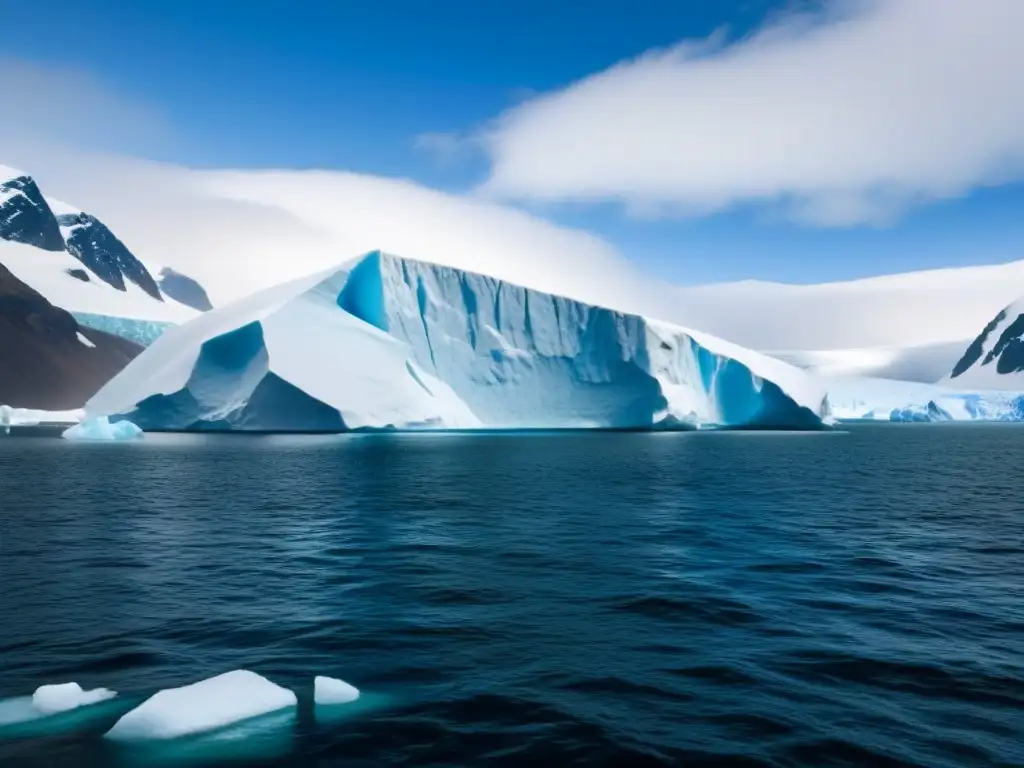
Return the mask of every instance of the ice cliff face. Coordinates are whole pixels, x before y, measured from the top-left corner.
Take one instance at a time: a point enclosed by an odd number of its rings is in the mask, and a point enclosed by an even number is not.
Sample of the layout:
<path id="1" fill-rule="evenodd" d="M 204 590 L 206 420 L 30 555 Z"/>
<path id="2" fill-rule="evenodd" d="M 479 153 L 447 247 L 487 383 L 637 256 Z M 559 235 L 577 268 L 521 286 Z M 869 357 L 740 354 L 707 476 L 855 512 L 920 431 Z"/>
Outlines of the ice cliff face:
<path id="1" fill-rule="evenodd" d="M 701 426 L 814 428 L 829 414 L 827 400 L 816 382 L 791 366 L 676 326 L 532 290 L 481 275 L 374 252 L 349 265 L 278 286 L 169 330 L 86 405 L 89 416 L 123 415 L 146 429 L 202 429 L 329 431 L 364 428 L 643 428 Z"/>
<path id="2" fill-rule="evenodd" d="M 1005 308 L 992 319 L 967 349 L 952 371 L 947 383 L 952 387 L 984 387 L 996 390 L 1024 390 L 1024 298 Z"/>

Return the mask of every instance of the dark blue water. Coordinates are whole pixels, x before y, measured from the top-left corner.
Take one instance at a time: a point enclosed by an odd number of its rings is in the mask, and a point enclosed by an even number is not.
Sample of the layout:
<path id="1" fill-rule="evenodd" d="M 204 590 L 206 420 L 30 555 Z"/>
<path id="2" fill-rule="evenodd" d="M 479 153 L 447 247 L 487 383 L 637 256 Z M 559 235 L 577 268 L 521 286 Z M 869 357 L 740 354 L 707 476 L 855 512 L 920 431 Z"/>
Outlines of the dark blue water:
<path id="1" fill-rule="evenodd" d="M 575 434 L 503 436 L 149 437 L 142 444 L 87 445 L 42 438 L 0 439 L 0 698 L 26 694 L 42 683 L 71 681 L 122 691 L 121 710 L 81 723 L 0 736 L 0 765 L 46 767 L 128 764 L 131 758 L 100 737 L 126 707 L 154 691 L 242 667 L 296 690 L 303 704 L 283 740 L 265 752 L 238 750 L 239 763 L 295 766 L 474 765 L 1024 766 L 1024 429 L 1012 426 L 858 426 L 843 434 Z M 326 723 L 308 703 L 313 674 L 340 676 L 364 690 L 365 705 Z"/>

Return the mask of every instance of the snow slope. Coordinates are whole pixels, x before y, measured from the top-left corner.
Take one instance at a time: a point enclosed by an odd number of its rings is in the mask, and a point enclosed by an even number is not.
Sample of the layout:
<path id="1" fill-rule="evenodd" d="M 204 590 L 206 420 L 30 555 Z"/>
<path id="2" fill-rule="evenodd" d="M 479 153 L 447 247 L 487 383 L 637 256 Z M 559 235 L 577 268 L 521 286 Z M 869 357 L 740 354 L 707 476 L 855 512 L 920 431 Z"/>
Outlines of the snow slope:
<path id="1" fill-rule="evenodd" d="M 1018 299 L 998 313 L 967 348 L 954 367 L 945 383 L 954 388 L 985 388 L 999 390 L 1024 391 L 1024 299 Z"/>
<path id="2" fill-rule="evenodd" d="M 375 252 L 345 265 L 273 287 L 168 331 L 86 404 L 88 416 L 124 415 L 145 429 L 228 429 L 336 431 L 361 428 L 636 428 L 688 425 L 815 427 L 828 413 L 820 383 L 792 366 L 685 328 L 536 291 L 492 277 Z"/>
<path id="3" fill-rule="evenodd" d="M 126 282 L 121 290 L 91 275 L 84 280 L 69 273 L 82 269 L 82 263 L 68 252 L 44 252 L 32 246 L 0 239 L 0 262 L 22 281 L 47 298 L 51 303 L 72 313 L 78 319 L 80 315 L 154 322 L 164 324 L 178 324 L 195 316 L 198 311 L 177 302 L 157 300 L 132 282 Z M 91 327 L 97 327 L 91 322 L 82 322 Z"/>

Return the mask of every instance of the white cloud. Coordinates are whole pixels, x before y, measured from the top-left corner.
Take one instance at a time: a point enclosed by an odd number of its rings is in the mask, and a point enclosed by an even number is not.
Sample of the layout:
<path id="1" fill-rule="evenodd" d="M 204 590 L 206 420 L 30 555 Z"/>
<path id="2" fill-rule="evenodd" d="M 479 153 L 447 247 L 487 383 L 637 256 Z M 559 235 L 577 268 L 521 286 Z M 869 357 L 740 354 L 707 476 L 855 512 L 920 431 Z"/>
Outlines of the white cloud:
<path id="1" fill-rule="evenodd" d="M 484 134 L 492 162 L 491 176 L 482 188 L 485 193 L 524 200 L 619 200 L 631 210 L 701 214 L 747 203 L 767 205 L 801 221 L 827 226 L 886 221 L 912 205 L 962 195 L 974 188 L 1024 178 L 1024 2 L 1020 0 L 848 0 L 831 3 L 823 14 L 788 16 L 740 42 L 724 46 L 719 39 L 649 53 L 507 111 Z"/>
<path id="2" fill-rule="evenodd" d="M 103 219 L 134 252 L 150 264 L 174 267 L 203 281 L 215 303 L 223 303 L 260 288 L 349 259 L 369 250 L 380 249 L 486 273 L 534 287 L 637 310 L 644 304 L 648 284 L 610 244 L 584 231 L 561 227 L 518 210 L 469 197 L 440 192 L 406 180 L 335 171 L 247 170 L 199 170 L 49 146 L 3 158 L 35 175 L 45 193 L 81 207 Z"/>

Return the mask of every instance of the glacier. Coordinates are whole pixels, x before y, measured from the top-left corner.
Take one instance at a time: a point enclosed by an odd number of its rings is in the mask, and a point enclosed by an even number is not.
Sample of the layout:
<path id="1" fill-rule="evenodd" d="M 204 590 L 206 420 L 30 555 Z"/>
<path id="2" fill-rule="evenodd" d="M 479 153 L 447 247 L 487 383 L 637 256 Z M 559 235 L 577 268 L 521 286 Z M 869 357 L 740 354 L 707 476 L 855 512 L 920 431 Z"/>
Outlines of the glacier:
<path id="1" fill-rule="evenodd" d="M 81 325 L 116 335 L 143 346 L 147 345 L 169 327 L 180 324 L 197 315 L 197 310 L 174 301 L 156 299 L 129 280 L 121 290 L 103 280 L 93 278 L 76 257 L 67 252 L 41 252 L 38 248 L 17 242 L 0 239 L 0 262 L 16 277 L 55 305 L 71 313 Z"/>
<path id="2" fill-rule="evenodd" d="M 954 389 L 947 386 L 877 378 L 876 377 L 825 377 L 833 417 L 839 421 L 942 422 L 949 421 L 1024 421 L 1024 393 L 986 390 L 967 391 Z"/>
<path id="3" fill-rule="evenodd" d="M 830 417 L 828 401 L 818 380 L 785 363 L 682 327 L 526 288 L 488 276 L 374 251 L 343 265 L 272 287 L 169 329 L 85 404 L 88 417 L 127 418 L 146 430 L 206 430 L 334 432 L 364 429 L 694 428 L 698 427 L 817 428 Z"/>

